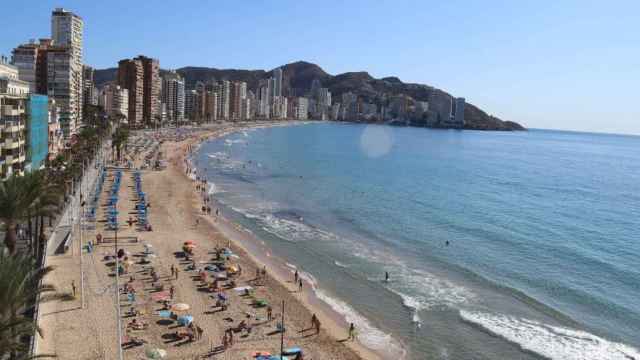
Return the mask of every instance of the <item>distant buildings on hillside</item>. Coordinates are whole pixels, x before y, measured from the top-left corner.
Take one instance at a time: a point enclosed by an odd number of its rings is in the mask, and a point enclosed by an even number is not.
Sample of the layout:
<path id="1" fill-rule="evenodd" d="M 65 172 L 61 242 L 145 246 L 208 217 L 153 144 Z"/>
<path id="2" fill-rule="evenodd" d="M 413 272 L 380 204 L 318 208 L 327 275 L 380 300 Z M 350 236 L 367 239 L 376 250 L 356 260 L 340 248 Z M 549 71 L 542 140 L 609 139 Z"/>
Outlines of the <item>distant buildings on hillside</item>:
<path id="1" fill-rule="evenodd" d="M 45 159 L 52 159 L 67 146 L 83 125 L 84 114 L 91 114 L 92 107 L 98 106 L 104 109 L 107 116 L 123 125 L 133 128 L 152 127 L 197 122 L 305 119 L 348 121 L 366 121 L 461 128 L 465 125 L 465 100 L 437 91 L 432 91 L 427 99 L 415 99 L 403 94 L 394 95 L 380 94 L 373 98 L 360 96 L 349 91 L 335 95 L 320 79 L 313 79 L 308 89 L 293 89 L 283 67 L 274 69 L 268 78 L 260 79 L 251 89 L 246 82 L 227 79 L 214 79 L 188 84 L 177 71 L 160 71 L 160 60 L 142 55 L 118 61 L 116 81 L 96 87 L 95 70 L 83 62 L 84 21 L 80 16 L 62 8 L 55 8 L 51 14 L 51 36 L 19 44 L 12 50 L 11 61 L 3 56 L 0 66 L 0 177 L 4 178 L 12 173 L 40 167 Z"/>

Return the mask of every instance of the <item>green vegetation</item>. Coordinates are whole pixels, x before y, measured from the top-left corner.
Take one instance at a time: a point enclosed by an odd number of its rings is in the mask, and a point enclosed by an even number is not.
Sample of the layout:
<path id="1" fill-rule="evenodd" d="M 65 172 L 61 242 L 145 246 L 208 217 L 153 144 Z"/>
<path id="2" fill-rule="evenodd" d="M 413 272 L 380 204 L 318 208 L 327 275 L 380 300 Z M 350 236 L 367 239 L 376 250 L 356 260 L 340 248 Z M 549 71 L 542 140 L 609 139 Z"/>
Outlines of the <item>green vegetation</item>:
<path id="1" fill-rule="evenodd" d="M 0 253 L 0 359 L 30 359 L 34 357 L 28 356 L 29 344 L 26 340 L 37 331 L 42 335 L 41 329 L 38 329 L 34 321 L 27 316 L 35 306 L 35 300 L 40 296 L 40 303 L 56 299 L 60 296 L 52 286 L 41 284 L 41 279 L 54 269 L 50 267 L 38 267 L 33 259 L 27 255 L 21 255 L 13 256 L 6 253 Z M 45 356 L 38 357 L 55 357 L 51 355 Z"/>
<path id="2" fill-rule="evenodd" d="M 0 245 L 0 359 L 31 359 L 29 352 L 29 339 L 36 331 L 40 332 L 33 319 L 33 311 L 39 298 L 40 303 L 54 299 L 63 299 L 64 295 L 57 294 L 52 286 L 40 284 L 43 277 L 53 269 L 49 267 L 43 268 L 41 264 L 46 246 L 45 227 L 53 225 L 53 221 L 82 177 L 83 171 L 97 155 L 103 141 L 111 135 L 111 123 L 119 123 L 122 118 L 108 118 L 100 107 L 88 106 L 84 114 L 85 124 L 79 133 L 70 139 L 70 145 L 55 158 L 47 162 L 45 169 L 29 172 L 22 176 L 13 175 L 5 181 L 0 183 L 0 224 L 5 232 L 4 246 Z M 113 134 L 113 139 L 118 150 L 127 143 L 128 131 L 119 127 Z M 19 244 L 18 231 L 19 226 L 27 231 L 23 234 L 29 240 Z"/>

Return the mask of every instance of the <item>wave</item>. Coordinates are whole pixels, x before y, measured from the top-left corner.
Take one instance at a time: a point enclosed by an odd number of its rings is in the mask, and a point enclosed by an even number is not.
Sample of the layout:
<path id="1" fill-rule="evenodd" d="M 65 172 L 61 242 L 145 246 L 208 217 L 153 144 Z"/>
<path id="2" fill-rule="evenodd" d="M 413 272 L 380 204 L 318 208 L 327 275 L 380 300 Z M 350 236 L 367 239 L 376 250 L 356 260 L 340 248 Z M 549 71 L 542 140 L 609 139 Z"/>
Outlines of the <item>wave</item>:
<path id="1" fill-rule="evenodd" d="M 225 139 L 225 146 L 232 146 L 234 144 L 241 144 L 246 143 L 246 141 L 241 139 L 234 139 L 236 140 L 229 139 Z"/>
<path id="2" fill-rule="evenodd" d="M 207 194 L 209 195 L 213 195 L 217 192 L 217 188 L 215 184 L 212 182 L 210 182 L 209 190 L 208 190 Z"/>
<path id="3" fill-rule="evenodd" d="M 344 268 L 349 268 L 349 266 L 340 262 L 336 260 L 334 260 L 334 264 L 339 267 Z"/>
<path id="4" fill-rule="evenodd" d="M 372 325 L 369 320 L 360 314 L 348 304 L 341 300 L 330 296 L 322 290 L 316 290 L 315 293 L 318 298 L 327 304 L 335 311 L 343 316 L 348 323 L 353 323 L 358 333 L 358 340 L 368 347 L 377 351 L 381 351 L 386 353 L 401 354 L 400 359 L 406 355 L 406 351 L 398 344 L 393 339 L 390 334 L 386 333 Z"/>
<path id="5" fill-rule="evenodd" d="M 479 326 L 488 331 L 518 345 L 523 349 L 540 355 L 553 360 L 559 359 L 566 360 L 598 359 L 603 360 L 619 360 L 640 359 L 640 351 L 628 345 L 609 341 L 584 331 L 548 325 L 532 320 L 516 318 L 511 316 L 474 311 L 461 310 L 460 315 L 463 320 Z"/>

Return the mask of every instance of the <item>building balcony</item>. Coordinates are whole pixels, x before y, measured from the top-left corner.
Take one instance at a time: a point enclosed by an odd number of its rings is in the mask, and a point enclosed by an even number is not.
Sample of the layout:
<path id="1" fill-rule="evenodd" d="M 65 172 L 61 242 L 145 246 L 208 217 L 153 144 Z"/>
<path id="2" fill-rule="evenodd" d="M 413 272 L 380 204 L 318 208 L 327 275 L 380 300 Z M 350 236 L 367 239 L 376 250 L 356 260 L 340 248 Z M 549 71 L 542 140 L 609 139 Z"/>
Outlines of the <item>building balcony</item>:
<path id="1" fill-rule="evenodd" d="M 11 123 L 7 122 L 2 132 L 11 134 L 12 133 L 18 133 L 25 130 L 25 126 L 24 124 L 20 124 L 13 122 Z"/>
<path id="2" fill-rule="evenodd" d="M 16 117 L 20 115 L 20 111 L 17 109 L 7 106 L 3 106 L 2 108 L 1 115 L 4 116 L 16 116 Z"/>
<path id="3" fill-rule="evenodd" d="M 20 147 L 20 146 L 25 144 L 25 141 L 21 139 L 13 139 L 9 138 L 5 140 L 3 148 L 6 149 L 15 149 Z"/>
<path id="4" fill-rule="evenodd" d="M 23 163 L 26 161 L 26 154 L 21 154 L 23 155 L 9 155 L 5 156 L 5 162 L 7 165 L 11 165 Z"/>

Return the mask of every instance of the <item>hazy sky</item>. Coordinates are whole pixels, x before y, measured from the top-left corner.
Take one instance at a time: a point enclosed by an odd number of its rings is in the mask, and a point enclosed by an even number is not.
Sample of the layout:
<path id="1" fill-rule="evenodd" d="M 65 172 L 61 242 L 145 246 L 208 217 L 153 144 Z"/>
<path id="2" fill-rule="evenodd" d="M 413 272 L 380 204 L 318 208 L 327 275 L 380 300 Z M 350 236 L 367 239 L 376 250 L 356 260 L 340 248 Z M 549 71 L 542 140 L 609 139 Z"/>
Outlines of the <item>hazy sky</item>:
<path id="1" fill-rule="evenodd" d="M 375 77 L 396 76 L 406 82 L 426 83 L 463 97 L 490 113 L 505 119 L 517 121 L 528 127 L 640 134 L 640 1 L 418 1 L 300 1 L 210 1 L 198 0 L 166 1 L 70 1 L 21 0 L 4 2 L 0 52 L 9 55 L 13 47 L 30 39 L 50 36 L 50 12 L 54 7 L 63 6 L 82 16 L 85 22 L 85 62 L 98 68 L 117 66 L 117 60 L 142 54 L 159 58 L 163 68 L 175 68 L 188 65 L 224 68 L 268 69 L 297 60 L 314 61 L 330 74 L 365 70 Z"/>

